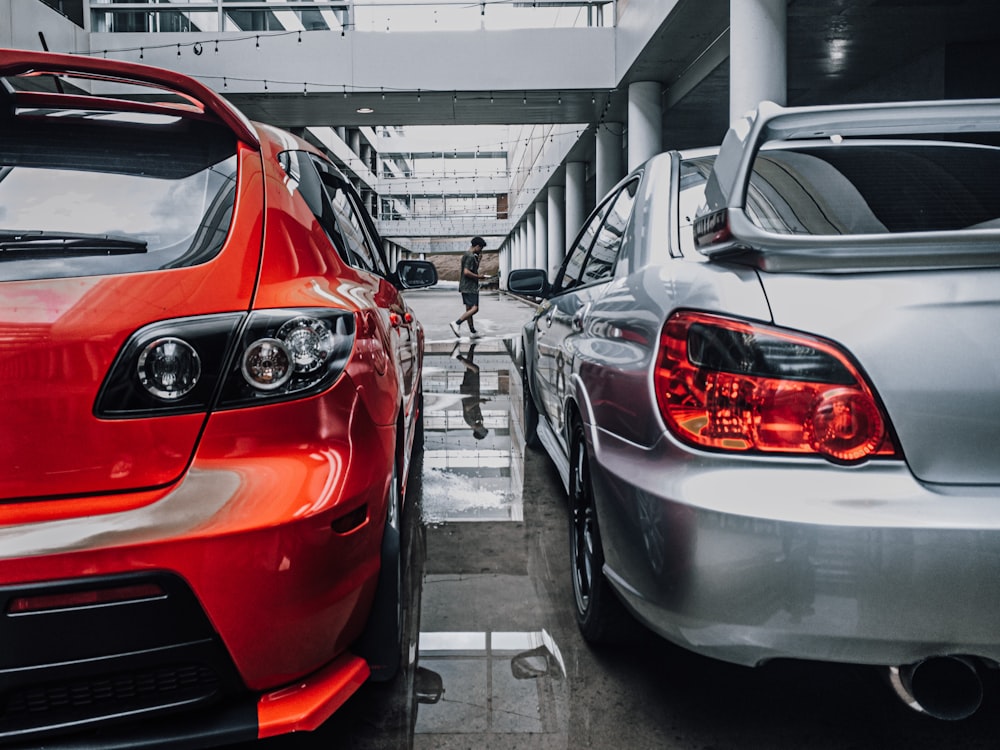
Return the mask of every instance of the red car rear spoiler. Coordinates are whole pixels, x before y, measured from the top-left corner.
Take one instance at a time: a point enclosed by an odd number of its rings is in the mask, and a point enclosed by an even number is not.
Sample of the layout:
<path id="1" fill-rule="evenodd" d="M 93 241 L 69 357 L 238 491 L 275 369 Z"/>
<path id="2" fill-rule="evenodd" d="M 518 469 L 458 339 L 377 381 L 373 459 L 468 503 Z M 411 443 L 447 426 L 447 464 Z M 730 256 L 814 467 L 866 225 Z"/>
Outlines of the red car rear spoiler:
<path id="1" fill-rule="evenodd" d="M 186 115 L 216 120 L 230 129 L 239 140 L 259 150 L 260 144 L 257 134 L 247 117 L 213 90 L 194 79 L 177 72 L 137 63 L 76 55 L 9 49 L 1 49 L 0 54 L 0 76 L 66 76 L 131 85 L 145 86 L 169 92 L 184 99 L 188 104 L 173 102 L 143 102 L 115 96 L 95 96 L 39 91 L 15 91 L 14 96 L 18 106 L 45 108 L 101 108 L 119 111 L 146 113 L 182 112 Z"/>

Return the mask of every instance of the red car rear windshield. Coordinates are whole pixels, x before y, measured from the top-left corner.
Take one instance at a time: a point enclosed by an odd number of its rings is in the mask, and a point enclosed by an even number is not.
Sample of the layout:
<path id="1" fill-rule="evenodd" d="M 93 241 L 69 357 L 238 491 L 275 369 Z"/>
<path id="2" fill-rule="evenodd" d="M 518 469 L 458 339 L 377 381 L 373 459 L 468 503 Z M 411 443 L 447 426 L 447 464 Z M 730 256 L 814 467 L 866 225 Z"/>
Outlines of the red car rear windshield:
<path id="1" fill-rule="evenodd" d="M 189 121 L 126 123 L 105 116 L 97 120 L 79 116 L 41 118 L 26 123 L 15 119 L 0 123 L 0 278 L 9 280 L 117 274 L 187 266 L 205 262 L 218 253 L 227 234 L 235 200 L 237 164 L 235 136 L 219 126 Z"/>

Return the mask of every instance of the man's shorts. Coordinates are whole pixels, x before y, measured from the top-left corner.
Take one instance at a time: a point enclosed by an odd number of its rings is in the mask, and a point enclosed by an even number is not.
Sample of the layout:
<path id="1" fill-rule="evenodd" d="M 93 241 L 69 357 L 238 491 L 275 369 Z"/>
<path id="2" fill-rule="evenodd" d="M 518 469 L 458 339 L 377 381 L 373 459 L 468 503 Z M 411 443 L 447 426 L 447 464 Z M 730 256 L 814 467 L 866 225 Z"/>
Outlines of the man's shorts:
<path id="1" fill-rule="evenodd" d="M 478 306 L 479 302 L 479 296 L 480 296 L 478 292 L 463 292 L 461 295 L 464 304 L 468 307 L 474 306 Z"/>

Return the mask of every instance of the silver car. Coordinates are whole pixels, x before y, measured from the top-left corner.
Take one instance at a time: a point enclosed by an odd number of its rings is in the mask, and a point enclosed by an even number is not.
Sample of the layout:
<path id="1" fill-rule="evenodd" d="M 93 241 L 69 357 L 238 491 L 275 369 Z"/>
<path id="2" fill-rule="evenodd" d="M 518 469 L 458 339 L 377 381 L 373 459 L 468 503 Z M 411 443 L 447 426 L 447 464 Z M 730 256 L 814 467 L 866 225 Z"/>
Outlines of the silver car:
<path id="1" fill-rule="evenodd" d="M 577 619 L 584 637 L 595 643 L 616 638 L 626 611 L 663 637 L 699 654 L 747 666 L 785 658 L 879 665 L 909 706 L 940 718 L 965 718 L 977 709 L 1000 654 L 1000 100 L 786 108 L 767 103 L 731 129 L 720 149 L 658 154 L 619 183 L 590 215 L 551 283 L 540 269 L 511 271 L 507 288 L 543 300 L 524 332 L 527 437 L 540 442 L 558 469 L 568 495 L 571 557 Z"/>

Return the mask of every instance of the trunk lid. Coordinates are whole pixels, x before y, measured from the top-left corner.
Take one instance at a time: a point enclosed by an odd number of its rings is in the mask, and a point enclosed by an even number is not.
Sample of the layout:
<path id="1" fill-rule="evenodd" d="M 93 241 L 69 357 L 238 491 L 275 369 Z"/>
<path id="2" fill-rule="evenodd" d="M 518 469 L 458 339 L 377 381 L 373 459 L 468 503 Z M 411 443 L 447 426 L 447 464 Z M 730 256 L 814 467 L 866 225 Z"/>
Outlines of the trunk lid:
<path id="1" fill-rule="evenodd" d="M 224 310 L 247 310 L 253 280 L 241 280 L 239 264 L 219 262 L 208 272 L 204 266 L 158 273 L 3 283 L 0 298 L 0 387 L 3 430 L 0 434 L 0 464 L 6 468 L 0 478 L 0 500 L 109 493 L 161 486 L 177 479 L 190 461 L 206 414 L 108 419 L 95 417 L 95 403 L 101 387 L 126 339 L 136 330 L 149 323 L 216 311 L 224 299 Z"/>
<path id="2" fill-rule="evenodd" d="M 760 274 L 776 324 L 826 337 L 841 345 L 860 365 L 886 409 L 908 465 L 918 480 L 931 483 L 974 485 L 1000 484 L 1000 463 L 997 459 L 997 447 L 1000 443 L 1000 268 L 859 274 Z"/>

